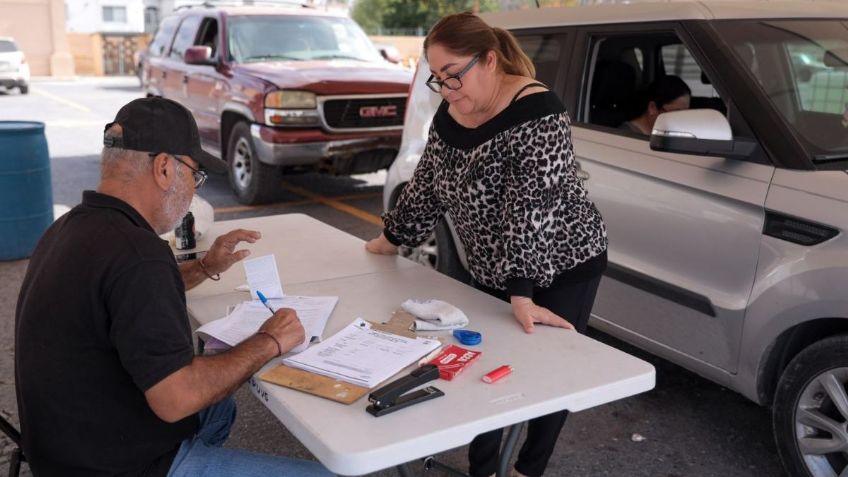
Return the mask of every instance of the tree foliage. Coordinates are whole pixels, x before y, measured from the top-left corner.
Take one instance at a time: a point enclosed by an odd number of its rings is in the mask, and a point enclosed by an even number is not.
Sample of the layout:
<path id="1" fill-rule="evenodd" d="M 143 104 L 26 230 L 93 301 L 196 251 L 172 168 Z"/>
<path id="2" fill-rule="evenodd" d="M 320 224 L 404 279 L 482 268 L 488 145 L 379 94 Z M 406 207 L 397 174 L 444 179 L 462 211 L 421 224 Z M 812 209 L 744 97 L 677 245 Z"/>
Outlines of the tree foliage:
<path id="1" fill-rule="evenodd" d="M 480 12 L 492 11 L 498 9 L 499 0 L 356 0 L 351 16 L 364 28 L 370 32 L 376 31 L 379 27 L 386 29 L 407 29 L 422 28 L 425 32 L 443 16 L 453 13 L 472 10 L 477 7 Z"/>

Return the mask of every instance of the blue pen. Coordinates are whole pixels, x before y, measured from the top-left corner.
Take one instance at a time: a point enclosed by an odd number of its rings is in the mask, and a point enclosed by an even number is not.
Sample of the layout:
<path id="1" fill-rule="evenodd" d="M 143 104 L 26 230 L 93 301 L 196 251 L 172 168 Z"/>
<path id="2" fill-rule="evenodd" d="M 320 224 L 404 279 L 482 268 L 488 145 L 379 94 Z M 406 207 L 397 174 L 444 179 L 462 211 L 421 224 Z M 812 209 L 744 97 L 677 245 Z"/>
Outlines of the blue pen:
<path id="1" fill-rule="evenodd" d="M 256 293 L 260 300 L 271 313 L 274 314 L 275 310 L 271 307 L 263 293 L 257 290 Z"/>

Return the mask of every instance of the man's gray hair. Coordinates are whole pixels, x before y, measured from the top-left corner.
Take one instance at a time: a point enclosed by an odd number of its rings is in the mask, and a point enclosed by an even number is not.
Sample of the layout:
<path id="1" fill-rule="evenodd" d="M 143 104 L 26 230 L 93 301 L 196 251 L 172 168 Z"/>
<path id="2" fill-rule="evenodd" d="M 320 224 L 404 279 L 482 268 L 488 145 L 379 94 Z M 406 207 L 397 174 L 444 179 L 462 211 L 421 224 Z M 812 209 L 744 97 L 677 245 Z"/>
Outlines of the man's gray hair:
<path id="1" fill-rule="evenodd" d="M 148 153 L 137 151 L 111 147 L 103 147 L 101 155 L 101 178 L 108 179 L 118 180 L 122 182 L 129 182 L 133 180 L 141 174 L 150 171 L 151 163 Z M 110 127 L 105 133 L 104 137 L 122 137 L 122 130 L 120 125 L 116 124 Z"/>

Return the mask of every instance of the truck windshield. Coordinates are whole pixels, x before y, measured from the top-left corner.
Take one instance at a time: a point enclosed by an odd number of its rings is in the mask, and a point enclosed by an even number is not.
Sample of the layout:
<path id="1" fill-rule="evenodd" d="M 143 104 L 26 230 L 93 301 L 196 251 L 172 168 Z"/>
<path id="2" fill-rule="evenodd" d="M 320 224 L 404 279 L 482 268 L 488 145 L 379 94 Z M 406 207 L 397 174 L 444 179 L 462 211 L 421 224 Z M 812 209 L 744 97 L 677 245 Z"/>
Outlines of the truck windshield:
<path id="1" fill-rule="evenodd" d="M 848 21 L 838 20 L 736 21 L 719 22 L 715 24 L 719 34 L 732 48 L 736 56 L 753 77 L 757 85 L 801 141 L 817 163 L 848 159 Z"/>
<path id="2" fill-rule="evenodd" d="M 301 16 L 293 15 L 273 15 L 271 16 L 237 16 L 230 19 L 228 31 L 229 53 L 233 62 L 242 63 L 275 60 L 298 61 L 310 60 L 339 59 L 373 62 L 383 59 L 358 25 L 350 19 L 341 17 Z"/>

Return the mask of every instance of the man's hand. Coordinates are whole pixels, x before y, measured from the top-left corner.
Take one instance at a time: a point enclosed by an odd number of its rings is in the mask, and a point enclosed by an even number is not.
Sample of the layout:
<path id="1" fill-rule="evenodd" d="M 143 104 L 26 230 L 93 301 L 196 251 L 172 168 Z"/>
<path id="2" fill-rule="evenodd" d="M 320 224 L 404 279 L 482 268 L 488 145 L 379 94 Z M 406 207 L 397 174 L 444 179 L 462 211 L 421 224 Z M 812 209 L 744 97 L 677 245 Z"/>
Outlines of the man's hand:
<path id="1" fill-rule="evenodd" d="M 264 323 L 260 328 L 260 332 L 269 334 L 276 340 L 279 345 L 279 353 L 285 353 L 304 342 L 305 338 L 305 331 L 297 315 L 295 310 L 288 308 L 281 308 L 275 312 L 273 316 Z"/>
<path id="2" fill-rule="evenodd" d="M 555 314 L 546 308 L 538 306 L 529 297 L 515 296 L 511 296 L 511 302 L 514 316 L 524 329 L 526 333 L 532 333 L 535 327 L 534 324 L 536 323 L 573 330 L 574 326 L 563 318 Z"/>
<path id="3" fill-rule="evenodd" d="M 371 240 L 366 243 L 366 250 L 371 253 L 385 255 L 394 255 L 398 253 L 398 247 L 392 244 L 388 241 L 382 232 L 378 237 Z"/>
<path id="4" fill-rule="evenodd" d="M 207 270 L 211 274 L 215 274 L 225 272 L 234 264 L 250 255 L 250 250 L 243 250 L 235 251 L 236 246 L 241 242 L 254 243 L 261 238 L 260 232 L 256 231 L 241 229 L 237 229 L 218 237 L 214 242 L 207 253 L 203 258 L 203 262 Z"/>

